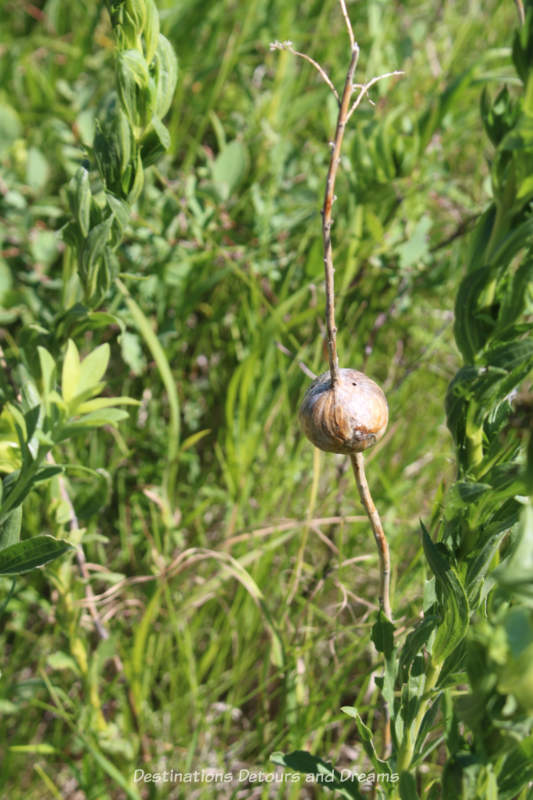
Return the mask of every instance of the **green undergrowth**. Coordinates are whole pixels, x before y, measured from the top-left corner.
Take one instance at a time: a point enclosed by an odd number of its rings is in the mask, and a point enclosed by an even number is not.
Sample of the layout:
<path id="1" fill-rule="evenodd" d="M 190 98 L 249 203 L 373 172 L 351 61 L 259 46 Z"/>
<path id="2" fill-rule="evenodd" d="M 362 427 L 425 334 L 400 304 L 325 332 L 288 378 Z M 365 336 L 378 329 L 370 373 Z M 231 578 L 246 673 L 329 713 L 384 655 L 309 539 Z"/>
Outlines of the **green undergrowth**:
<path id="1" fill-rule="evenodd" d="M 326 368 L 320 210 L 336 109 L 313 69 L 287 52 L 270 52 L 269 42 L 288 40 L 320 61 L 338 85 L 346 73 L 347 41 L 336 2 L 158 2 L 162 30 L 178 54 L 179 74 L 175 99 L 165 119 L 171 142 L 164 159 L 147 171 L 117 253 L 123 292 L 113 283 L 100 308 L 65 314 L 81 296 L 58 231 L 71 220 L 66 186 L 80 165 L 87 166 L 102 98 L 114 86 L 113 43 L 105 5 L 50 0 L 30 5 L 4 2 L 0 59 L 0 335 L 3 401 L 13 394 L 14 366 L 21 359 L 31 371 L 39 345 L 62 362 L 67 338 L 74 338 L 82 354 L 106 342 L 111 347 L 106 392 L 141 401 L 116 428 L 73 437 L 57 448 L 79 524 L 91 585 L 107 638 L 99 636 L 86 604 L 86 585 L 71 555 L 19 579 L 2 617 L 0 695 L 0 795 L 18 798 L 214 797 L 213 786 L 133 783 L 134 770 L 271 770 L 270 753 L 303 749 L 326 754 L 336 766 L 369 769 L 353 723 L 339 709 L 355 705 L 369 727 L 383 731 L 384 712 L 374 681 L 381 664 L 370 637 L 378 602 L 378 560 L 346 458 L 316 454 L 297 428 L 297 407 L 309 379 L 300 364 L 317 374 Z M 453 307 L 471 229 L 491 198 L 487 161 L 491 148 L 483 137 L 478 101 L 484 87 L 493 95 L 505 81 L 514 92 L 509 46 L 515 10 L 511 2 L 428 4 L 411 0 L 392 10 L 386 2 L 368 0 L 349 6 L 361 50 L 358 81 L 399 68 L 406 75 L 377 85 L 347 130 L 334 214 L 338 347 L 342 366 L 362 368 L 385 388 L 390 407 L 390 430 L 367 458 L 369 482 L 391 544 L 393 563 L 392 604 L 399 637 L 415 623 L 427 574 L 418 525 L 421 518 L 430 529 L 456 471 L 444 407 L 446 389 L 461 362 L 453 338 Z M 24 501 L 23 538 L 45 533 L 68 538 L 70 515 L 57 477 Z M 295 784 L 255 786 L 245 783 L 219 788 L 216 797 L 321 798 L 321 789 Z M 176 393 L 169 401 L 165 375 L 134 310 L 140 308 L 164 353 Z M 168 462 L 173 407 L 179 407 L 179 451 L 175 465 Z M 428 771 L 438 774 L 439 748 L 428 758 Z M 12 580 L 1 577 L 2 596 L 7 596 Z"/>

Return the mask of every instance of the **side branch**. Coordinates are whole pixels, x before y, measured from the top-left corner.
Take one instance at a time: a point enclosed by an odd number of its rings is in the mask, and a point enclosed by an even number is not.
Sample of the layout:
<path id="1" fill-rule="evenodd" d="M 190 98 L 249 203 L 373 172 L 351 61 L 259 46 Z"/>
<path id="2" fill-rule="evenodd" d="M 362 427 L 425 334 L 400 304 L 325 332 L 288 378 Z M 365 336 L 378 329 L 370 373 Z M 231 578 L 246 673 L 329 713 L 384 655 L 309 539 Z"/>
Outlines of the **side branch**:
<path id="1" fill-rule="evenodd" d="M 348 121 L 358 107 L 370 88 L 378 82 L 383 79 L 395 76 L 399 76 L 405 74 L 403 71 L 396 70 L 373 78 L 366 84 L 358 84 L 353 87 L 360 89 L 359 94 L 347 114 L 347 119 Z"/>
<path id="2" fill-rule="evenodd" d="M 312 58 L 306 54 L 296 50 L 291 41 L 286 41 L 282 42 L 276 41 L 270 44 L 270 50 L 285 50 L 292 53 L 294 55 L 301 58 L 313 66 L 330 89 L 334 95 L 338 103 L 340 104 L 340 99 L 337 90 L 326 72 L 320 64 Z"/>

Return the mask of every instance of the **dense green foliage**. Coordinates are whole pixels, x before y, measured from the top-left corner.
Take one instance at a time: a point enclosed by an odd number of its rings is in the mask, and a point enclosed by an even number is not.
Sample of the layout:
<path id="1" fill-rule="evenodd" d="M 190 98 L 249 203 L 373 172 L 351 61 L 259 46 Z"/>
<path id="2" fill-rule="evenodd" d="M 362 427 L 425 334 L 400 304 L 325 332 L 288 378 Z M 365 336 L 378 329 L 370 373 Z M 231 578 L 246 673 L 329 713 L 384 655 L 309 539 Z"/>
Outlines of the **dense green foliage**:
<path id="1" fill-rule="evenodd" d="M 324 300 L 319 212 L 337 108 L 313 70 L 287 52 L 270 53 L 269 42 L 288 39 L 321 62 L 338 86 L 348 62 L 346 35 L 336 2 L 157 2 L 162 34 L 151 0 L 140 17 L 121 15 L 138 2 L 76 4 L 61 0 L 22 4 L 5 2 L 0 70 L 0 270 L 1 375 L 0 456 L 4 495 L 0 548 L 24 546 L 18 566 L 31 567 L 27 542 L 38 541 L 40 564 L 70 543 L 84 548 L 23 576 L 0 578 L 3 599 L 0 698 L 1 793 L 14 797 L 213 797 L 213 786 L 133 783 L 134 770 L 271 769 L 270 754 L 309 751 L 342 769 L 383 772 L 384 697 L 392 710 L 393 770 L 402 768 L 401 798 L 438 797 L 442 777 L 448 797 L 515 797 L 531 776 L 531 591 L 529 582 L 531 461 L 527 472 L 528 397 L 513 403 L 512 391 L 530 374 L 531 266 L 531 20 L 511 47 L 517 12 L 511 2 L 427 4 L 411 0 L 394 9 L 380 0 L 349 5 L 361 52 L 358 80 L 401 68 L 406 76 L 376 87 L 350 123 L 336 193 L 334 236 L 340 364 L 363 369 L 385 387 L 391 410 L 390 431 L 367 459 L 369 480 L 390 540 L 394 566 L 392 602 L 396 632 L 377 615 L 377 555 L 344 458 L 316 454 L 297 429 L 296 408 L 308 380 L 299 363 L 318 373 L 327 363 L 322 325 Z M 323 788 L 291 782 L 253 787 L 257 797 L 319 797 Z M 277 755 L 276 760 L 312 772 L 317 763 Z M 216 793 L 228 799 L 253 790 L 233 783 Z M 130 398 L 141 403 L 128 413 L 112 407 Z"/>

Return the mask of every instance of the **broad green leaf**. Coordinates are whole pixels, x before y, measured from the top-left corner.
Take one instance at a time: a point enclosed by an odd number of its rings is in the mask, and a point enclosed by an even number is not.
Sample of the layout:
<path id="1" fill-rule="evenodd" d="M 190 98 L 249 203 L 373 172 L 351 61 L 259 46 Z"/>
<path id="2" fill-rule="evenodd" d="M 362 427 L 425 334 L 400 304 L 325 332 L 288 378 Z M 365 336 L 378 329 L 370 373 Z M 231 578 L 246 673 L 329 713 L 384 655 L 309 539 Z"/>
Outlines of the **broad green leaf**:
<path id="1" fill-rule="evenodd" d="M 114 217 L 110 215 L 107 219 L 92 228 L 85 242 L 81 252 L 80 271 L 80 275 L 84 288 L 90 287 L 95 281 L 99 262 L 103 255 L 110 236 L 110 233 Z"/>
<path id="2" fill-rule="evenodd" d="M 19 441 L 19 445 L 22 449 L 28 440 L 26 422 L 23 414 L 13 403 L 6 403 L 5 408 L 6 413 L 10 416 Z"/>
<path id="3" fill-rule="evenodd" d="M 144 34 L 145 54 L 146 62 L 150 65 L 155 54 L 158 44 L 160 29 L 159 14 L 156 6 L 153 0 L 144 0 L 146 15 L 146 19 L 143 32 Z"/>
<path id="4" fill-rule="evenodd" d="M 399 793 L 401 800 L 421 800 L 417 790 L 415 775 L 409 772 L 403 771 L 400 773 L 399 786 Z"/>
<path id="5" fill-rule="evenodd" d="M 0 106 L 0 156 L 3 156 L 9 149 L 12 144 L 21 135 L 21 126 L 17 112 L 11 106 L 1 101 Z"/>
<path id="6" fill-rule="evenodd" d="M 39 535 L 11 545 L 0 551 L 0 575 L 14 575 L 24 573 L 41 566 L 73 549 L 67 541 L 60 540 L 48 535 Z"/>
<path id="7" fill-rule="evenodd" d="M 137 153 L 134 170 L 133 182 L 129 181 L 128 184 L 131 187 L 127 191 L 124 184 L 124 190 L 128 197 L 128 202 L 133 203 L 138 199 L 144 185 L 144 173 L 141 154 L 140 149 Z"/>
<path id="8" fill-rule="evenodd" d="M 82 431 L 87 428 L 98 427 L 105 425 L 109 425 L 113 426 L 124 419 L 128 418 L 128 413 L 119 409 L 109 408 L 94 411 L 83 416 L 66 426 L 62 431 L 62 440 L 73 434 Z"/>
<path id="9" fill-rule="evenodd" d="M 145 127 L 152 115 L 151 105 L 150 78 L 146 62 L 142 54 L 137 50 L 131 49 L 119 52 L 117 63 L 117 82 L 119 95 L 122 107 L 133 126 Z"/>
<path id="10" fill-rule="evenodd" d="M 146 367 L 146 358 L 142 350 L 140 338 L 137 333 L 132 333 L 128 331 L 124 331 L 121 335 L 119 339 L 121 347 L 121 354 L 123 359 L 135 376 L 139 376 L 143 373 Z"/>
<path id="11" fill-rule="evenodd" d="M 490 272 L 486 266 L 468 274 L 461 283 L 456 297 L 454 331 L 456 342 L 466 363 L 473 363 L 478 352 L 485 344 L 493 326 L 477 316 L 477 300 L 482 290 L 490 278 Z"/>
<path id="12" fill-rule="evenodd" d="M 156 89 L 156 95 L 155 115 L 162 119 L 169 109 L 173 98 L 178 76 L 178 64 L 175 52 L 169 41 L 161 34 L 159 34 L 157 49 L 155 55 L 153 72 Z"/>
<path id="13" fill-rule="evenodd" d="M 416 224 L 408 237 L 407 241 L 397 247 L 396 252 L 399 258 L 400 266 L 403 269 L 415 266 L 429 254 L 429 243 L 428 239 L 432 224 L 430 218 L 425 214 Z"/>
<path id="14" fill-rule="evenodd" d="M 514 323 L 518 319 L 525 309 L 527 304 L 528 296 L 533 280 L 533 257 L 528 256 L 515 272 L 501 299 L 500 309 L 498 322 L 500 329 L 504 330 Z"/>
<path id="15" fill-rule="evenodd" d="M 78 224 L 84 237 L 88 235 L 90 227 L 90 216 L 92 200 L 88 171 L 81 166 L 68 184 L 67 193 L 71 212 Z"/>
<path id="16" fill-rule="evenodd" d="M 61 384 L 63 400 L 67 403 L 71 402 L 78 392 L 78 388 L 80 377 L 80 360 L 78 351 L 76 346 L 72 339 L 68 339 L 67 348 L 63 364 L 62 373 L 62 382 Z"/>
<path id="17" fill-rule="evenodd" d="M 168 149 L 170 145 L 170 135 L 167 129 L 157 117 L 152 117 L 150 126 L 140 142 L 142 162 L 145 168 L 155 163 Z"/>
<path id="18" fill-rule="evenodd" d="M 145 0 L 123 0 L 124 4 L 124 13 L 127 21 L 139 36 L 143 32 L 146 21 L 146 4 Z"/>
<path id="19" fill-rule="evenodd" d="M 440 611 L 442 615 L 435 639 L 432 655 L 435 664 L 439 664 L 454 651 L 467 633 L 469 622 L 469 609 L 467 596 L 458 577 L 446 558 L 432 541 L 422 522 L 421 521 L 424 552 L 441 591 Z"/>
<path id="20" fill-rule="evenodd" d="M 121 396 L 109 397 L 95 398 L 82 403 L 76 408 L 76 413 L 84 414 L 106 408 L 110 408 L 117 405 L 132 405 L 139 406 L 140 402 L 132 398 Z"/>
<path id="21" fill-rule="evenodd" d="M 435 131 L 441 124 L 444 117 L 451 105 L 464 91 L 468 86 L 472 79 L 473 67 L 470 67 L 455 78 L 448 84 L 443 92 L 439 94 L 430 106 L 428 110 L 422 114 L 419 124 L 420 140 L 420 146 L 424 151 Z"/>
<path id="22" fill-rule="evenodd" d="M 107 191 L 115 193 L 118 197 L 124 197 L 129 189 L 129 179 L 127 189 L 123 190 L 124 177 L 130 167 L 130 163 L 135 153 L 135 141 L 131 125 L 127 117 L 120 107 L 118 97 L 114 93 L 107 98 L 105 103 L 99 110 L 94 141 L 94 154 L 98 168 L 106 186 Z"/>
<path id="23" fill-rule="evenodd" d="M 110 348 L 108 343 L 104 343 L 98 347 L 83 359 L 80 365 L 78 385 L 77 384 L 76 395 L 81 395 L 97 385 L 101 380 L 108 366 L 110 355 Z"/>
<path id="24" fill-rule="evenodd" d="M 508 531 L 506 527 L 492 536 L 476 551 L 475 556 L 468 566 L 467 574 L 465 583 L 468 591 L 468 596 L 469 602 L 473 607 L 477 600 L 479 592 L 485 580 L 494 557 L 498 550 L 501 543 Z"/>
<path id="25" fill-rule="evenodd" d="M 26 173 L 26 184 L 36 191 L 42 190 L 48 179 L 50 172 L 50 167 L 47 160 L 41 150 L 34 147 L 30 147 L 27 154 Z"/>
<path id="26" fill-rule="evenodd" d="M 424 648 L 431 649 L 428 643 L 432 633 L 434 632 L 438 624 L 438 618 L 434 615 L 426 615 L 408 635 L 400 652 L 399 657 L 399 671 L 404 672 L 409 668 L 417 655 L 422 652 Z"/>
<path id="27" fill-rule="evenodd" d="M 73 672 L 74 674 L 79 675 L 79 668 L 74 658 L 70 655 L 61 651 L 57 651 L 50 654 L 47 658 L 47 663 L 52 670 L 68 670 Z"/>
<path id="28" fill-rule="evenodd" d="M 518 793 L 533 780 L 533 735 L 531 735 L 519 743 L 515 744 L 511 752 L 506 755 L 498 776 L 498 800 L 514 800 Z"/>
<path id="29" fill-rule="evenodd" d="M 37 350 L 38 350 L 41 372 L 41 376 L 43 389 L 43 395 L 46 400 L 49 393 L 55 388 L 56 380 L 56 365 L 54 360 L 50 354 L 45 348 L 38 346 Z"/>
<path id="30" fill-rule="evenodd" d="M 41 467 L 35 474 L 32 479 L 32 483 L 36 483 L 45 481 L 49 480 L 59 474 L 63 473 L 63 467 L 59 465 L 55 465 L 53 466 L 49 466 Z"/>
<path id="31" fill-rule="evenodd" d="M 365 800 L 356 778 L 349 778 L 345 779 L 343 774 L 338 771 L 329 763 L 305 751 L 295 751 L 287 754 L 279 752 L 271 753 L 270 760 L 274 763 L 304 774 L 315 776 L 313 783 L 320 787 L 335 791 L 348 800 Z"/>
<path id="32" fill-rule="evenodd" d="M 524 507 L 521 515 L 517 543 L 511 556 L 506 559 L 493 571 L 492 575 L 502 588 L 508 592 L 516 594 L 526 599 L 533 599 L 533 506 L 528 502 Z"/>
<path id="33" fill-rule="evenodd" d="M 485 352 L 483 359 L 487 365 L 502 368 L 511 371 L 517 367 L 532 364 L 533 366 L 533 336 L 519 341 L 515 341 L 493 347 Z"/>
<path id="34" fill-rule="evenodd" d="M 378 618 L 372 629 L 371 638 L 378 652 L 384 653 L 385 668 L 383 677 L 380 679 L 383 696 L 390 710 L 394 704 L 394 687 L 397 671 L 398 661 L 396 655 L 394 643 L 394 626 L 391 621 L 386 618 L 382 610 L 378 611 Z"/>
<path id="35" fill-rule="evenodd" d="M 20 535 L 22 519 L 22 504 L 12 510 L 0 526 L 0 551 L 16 543 L 20 540 Z"/>
<path id="36" fill-rule="evenodd" d="M 14 418 L 10 410 L 9 404 L 6 405 L 0 414 L 0 472 L 10 473 L 20 468 L 22 460 L 20 447 Z"/>
<path id="37" fill-rule="evenodd" d="M 249 160 L 248 152 L 244 144 L 239 140 L 234 140 L 227 145 L 216 158 L 211 167 L 214 184 L 221 199 L 226 201 L 234 190 L 243 179 L 247 171 Z"/>
<path id="38" fill-rule="evenodd" d="M 106 193 L 106 199 L 121 232 L 121 234 L 129 223 L 131 213 L 129 205 L 124 201 L 116 197 L 110 193 Z"/>

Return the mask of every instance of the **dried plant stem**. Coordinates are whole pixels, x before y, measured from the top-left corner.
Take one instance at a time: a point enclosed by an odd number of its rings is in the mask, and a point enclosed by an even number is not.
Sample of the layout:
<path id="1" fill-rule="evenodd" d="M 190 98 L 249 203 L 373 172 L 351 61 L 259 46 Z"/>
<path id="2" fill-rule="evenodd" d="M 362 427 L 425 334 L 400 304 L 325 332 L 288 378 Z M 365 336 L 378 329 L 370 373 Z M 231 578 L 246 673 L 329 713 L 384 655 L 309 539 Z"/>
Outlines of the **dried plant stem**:
<path id="1" fill-rule="evenodd" d="M 522 26 L 525 22 L 525 11 L 523 3 L 523 0 L 515 0 L 515 4 L 517 8 L 520 23 Z"/>
<path id="2" fill-rule="evenodd" d="M 109 638 L 109 634 L 102 622 L 96 609 L 95 598 L 92 588 L 89 582 L 90 578 L 87 568 L 85 555 L 82 546 L 79 544 L 76 548 L 76 559 L 79 570 L 85 583 L 85 603 L 93 620 L 98 636 L 104 640 Z M 61 498 L 67 506 L 69 511 L 69 516 L 70 530 L 77 534 L 79 527 L 77 516 L 64 479 L 61 474 L 59 477 L 59 486 Z M 47 460 L 51 465 L 55 465 L 55 461 L 51 453 L 47 453 Z"/>
<path id="3" fill-rule="evenodd" d="M 322 214 L 322 223 L 326 293 L 326 316 L 328 355 L 332 386 L 335 387 L 339 379 L 339 369 L 336 345 L 336 332 L 334 308 L 334 274 L 331 238 L 332 216 L 332 208 L 334 200 L 334 189 L 346 123 L 350 107 L 351 98 L 354 90 L 353 79 L 359 55 L 359 46 L 353 41 L 350 63 L 339 108 L 335 137 L 333 143 L 327 178 Z"/>
<path id="4" fill-rule="evenodd" d="M 390 620 L 391 616 L 390 597 L 390 555 L 388 543 L 384 532 L 378 512 L 372 499 L 366 478 L 364 466 L 364 458 L 362 453 L 355 453 L 350 456 L 360 497 L 369 518 L 372 528 L 378 551 L 380 563 L 380 587 L 379 602 L 385 616 Z"/>

